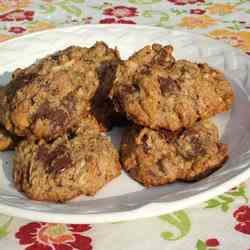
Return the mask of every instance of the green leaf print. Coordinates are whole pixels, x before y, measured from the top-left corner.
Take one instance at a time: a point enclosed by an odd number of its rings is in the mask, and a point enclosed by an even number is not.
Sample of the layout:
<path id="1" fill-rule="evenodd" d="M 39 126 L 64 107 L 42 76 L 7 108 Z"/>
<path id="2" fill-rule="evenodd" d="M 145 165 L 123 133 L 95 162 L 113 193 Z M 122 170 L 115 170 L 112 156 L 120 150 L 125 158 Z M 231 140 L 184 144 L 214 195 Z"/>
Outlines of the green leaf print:
<path id="1" fill-rule="evenodd" d="M 180 210 L 182 211 L 175 212 L 171 214 L 167 214 L 159 216 L 160 219 L 166 222 L 175 227 L 179 230 L 179 234 L 178 235 L 174 235 L 173 233 L 169 231 L 165 231 L 161 233 L 161 237 L 166 240 L 177 240 L 182 238 L 187 235 L 190 231 L 191 227 L 191 223 L 189 217 L 185 211 L 184 210 Z"/>
<path id="2" fill-rule="evenodd" d="M 86 1 L 84 0 L 67 0 L 67 2 L 78 3 L 84 3 Z"/>
<path id="3" fill-rule="evenodd" d="M 179 15 L 186 14 L 187 12 L 187 10 L 184 10 L 173 8 L 172 7 L 171 12 L 178 16 Z"/>
<path id="4" fill-rule="evenodd" d="M 234 4 L 235 6 L 243 4 L 248 3 L 250 2 L 250 0 L 238 0 L 240 1 L 236 1 Z"/>
<path id="5" fill-rule="evenodd" d="M 165 28 L 165 24 L 169 21 L 170 17 L 168 13 L 167 12 L 159 11 L 149 10 L 145 10 L 142 14 L 142 16 L 147 17 L 145 18 L 151 17 L 155 16 L 153 15 L 160 16 L 159 22 L 156 24 L 154 25 L 159 26 L 164 26 Z"/>
<path id="6" fill-rule="evenodd" d="M 198 240 L 196 244 L 196 249 L 199 250 L 207 250 L 205 243 L 201 240 Z"/>
<path id="7" fill-rule="evenodd" d="M 207 201 L 207 205 L 206 208 L 212 208 L 216 207 L 220 205 L 220 202 L 215 199 L 211 199 Z"/>
<path id="8" fill-rule="evenodd" d="M 14 218 L 10 217 L 9 220 L 2 225 L 0 225 L 0 239 L 5 237 L 9 233 L 8 229 L 13 219 Z"/>
<path id="9" fill-rule="evenodd" d="M 163 0 L 129 0 L 130 3 L 137 4 L 151 4 L 160 2 Z"/>
<path id="10" fill-rule="evenodd" d="M 248 203 L 248 197 L 247 197 L 245 188 L 243 184 L 240 185 L 240 186 L 233 190 L 229 191 L 222 195 L 219 195 L 218 197 L 211 199 L 207 201 L 206 202 L 207 206 L 206 204 L 205 208 L 211 208 L 220 207 L 220 208 L 223 212 L 227 212 L 230 208 L 230 206 L 233 202 L 239 198 L 244 199 L 245 203 Z"/>
<path id="11" fill-rule="evenodd" d="M 39 5 L 39 7 L 42 11 L 40 12 L 43 14 L 49 14 L 53 13 L 56 9 L 56 7 L 52 5 Z"/>
<path id="12" fill-rule="evenodd" d="M 77 7 L 76 6 L 67 4 L 67 3 L 68 2 L 64 1 L 57 4 L 65 11 L 69 13 L 79 17 L 79 15 L 80 17 L 82 13 L 81 9 L 80 9 Z"/>

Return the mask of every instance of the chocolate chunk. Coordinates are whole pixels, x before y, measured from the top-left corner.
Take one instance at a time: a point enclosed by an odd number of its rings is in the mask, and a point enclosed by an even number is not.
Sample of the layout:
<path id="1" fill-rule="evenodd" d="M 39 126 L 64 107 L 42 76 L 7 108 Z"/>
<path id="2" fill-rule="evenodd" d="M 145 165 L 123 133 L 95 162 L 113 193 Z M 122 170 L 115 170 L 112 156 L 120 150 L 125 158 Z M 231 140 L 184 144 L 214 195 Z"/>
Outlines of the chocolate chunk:
<path id="1" fill-rule="evenodd" d="M 163 161 L 162 159 L 159 159 L 156 163 L 157 166 L 159 171 L 163 173 L 166 173 L 167 171 L 164 166 Z"/>
<path id="2" fill-rule="evenodd" d="M 173 131 L 168 130 L 164 129 L 161 129 L 160 128 L 159 133 L 164 140 L 168 143 L 170 143 L 174 141 L 181 132 L 183 130 L 178 130 L 173 132 Z"/>
<path id="3" fill-rule="evenodd" d="M 129 170 L 129 174 L 132 178 L 136 179 L 136 178 L 138 175 L 138 169 L 136 168 L 132 168 Z"/>
<path id="4" fill-rule="evenodd" d="M 145 136 L 144 134 L 141 140 L 143 144 L 143 149 L 145 153 L 149 153 L 148 152 L 150 148 L 148 144 L 147 143 L 148 137 L 145 133 Z"/>
<path id="5" fill-rule="evenodd" d="M 27 85 L 35 81 L 31 81 L 38 75 L 34 73 L 33 74 L 29 73 L 30 74 L 25 74 L 25 72 L 21 72 L 23 73 L 18 73 L 15 75 L 14 73 L 14 78 L 11 83 L 11 88 L 10 88 L 13 93 L 17 92 L 17 91 L 22 89 L 23 88 Z"/>
<path id="6" fill-rule="evenodd" d="M 35 120 L 40 119 L 45 119 L 49 120 L 51 128 L 53 129 L 57 127 L 61 127 L 65 126 L 68 121 L 68 114 L 63 110 L 50 107 L 49 103 L 48 102 L 44 102 L 38 109 L 38 110 L 35 115 L 34 113 L 33 119 Z"/>
<path id="7" fill-rule="evenodd" d="M 56 158 L 60 157 L 61 155 L 65 154 L 66 151 L 67 153 L 67 149 L 64 145 L 60 144 L 51 152 L 50 152 L 48 156 L 49 160 L 50 161 L 51 161 Z"/>
<path id="8" fill-rule="evenodd" d="M 43 144 L 39 146 L 38 149 L 36 157 L 37 160 L 42 162 L 46 164 L 48 161 L 48 147 L 47 147 Z"/>
<path id="9" fill-rule="evenodd" d="M 62 102 L 64 106 L 68 111 L 70 113 L 74 111 L 75 111 L 75 102 L 74 93 L 71 93 L 67 95 L 63 98 Z"/>
<path id="10" fill-rule="evenodd" d="M 202 155 L 206 154 L 206 149 L 203 145 L 203 144 L 201 140 L 195 132 L 191 131 L 185 131 L 183 134 L 183 135 L 178 142 L 178 150 L 181 154 L 182 156 L 188 160 L 191 160 L 198 157 L 199 156 L 204 156 Z"/>
<path id="11" fill-rule="evenodd" d="M 168 94 L 172 94 L 176 92 L 180 91 L 180 87 L 177 81 L 169 77 L 165 78 L 159 76 L 158 79 L 160 86 L 161 92 L 163 95 Z"/>
<path id="12" fill-rule="evenodd" d="M 65 126 L 68 121 L 68 116 L 66 112 L 61 109 L 56 109 L 55 108 L 54 113 L 51 117 L 49 115 L 49 118 L 51 118 L 52 124 L 52 128 L 61 127 Z"/>
<path id="13" fill-rule="evenodd" d="M 139 86 L 135 83 L 134 83 L 130 85 L 124 85 L 121 90 L 121 93 L 119 93 L 123 96 L 124 96 L 135 93 L 140 91 L 140 90 Z"/>
<path id="14" fill-rule="evenodd" d="M 143 65 L 141 68 L 140 73 L 143 74 L 149 74 L 150 73 L 150 69 L 149 65 Z"/>
<path id="15" fill-rule="evenodd" d="M 192 137 L 190 143 L 191 141 L 192 151 L 190 152 L 191 157 L 196 157 L 202 155 L 204 155 L 206 152 L 205 148 L 203 147 L 202 143 L 198 137 Z"/>
<path id="16" fill-rule="evenodd" d="M 45 103 L 41 104 L 36 113 L 34 114 L 33 119 L 35 120 L 40 119 L 44 119 L 48 117 L 52 111 L 51 107 L 50 107 L 48 102 L 43 102 Z"/>
<path id="17" fill-rule="evenodd" d="M 64 154 L 62 157 L 59 158 L 56 158 L 49 167 L 49 172 L 53 172 L 60 173 L 64 171 L 66 169 L 71 167 L 72 165 L 72 160 L 69 153 Z"/>
<path id="18" fill-rule="evenodd" d="M 67 148 L 63 145 L 58 145 L 53 151 L 49 152 L 49 148 L 45 145 L 43 144 L 39 146 L 38 151 L 36 157 L 37 160 L 41 161 L 44 165 L 48 167 L 48 171 L 51 172 L 56 162 L 60 162 L 55 166 L 58 166 L 58 164 L 62 162 L 61 161 L 60 159 L 65 158 L 65 155 L 68 155 Z M 65 161 L 68 162 L 68 160 Z M 67 156 L 66 158 L 68 158 Z M 56 167 L 58 168 L 60 167 Z"/>

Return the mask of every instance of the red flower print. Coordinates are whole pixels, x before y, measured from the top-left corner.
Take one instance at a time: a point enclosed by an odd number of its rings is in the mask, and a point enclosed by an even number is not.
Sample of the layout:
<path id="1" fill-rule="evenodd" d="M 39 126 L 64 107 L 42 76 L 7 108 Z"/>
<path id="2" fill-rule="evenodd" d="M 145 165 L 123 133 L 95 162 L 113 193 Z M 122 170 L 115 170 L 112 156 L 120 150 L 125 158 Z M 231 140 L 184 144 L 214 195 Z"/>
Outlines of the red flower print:
<path id="1" fill-rule="evenodd" d="M 105 24 L 114 24 L 112 23 L 121 24 L 136 24 L 134 21 L 130 20 L 119 19 L 111 18 L 107 18 L 100 20 L 100 22 L 98 23 Z"/>
<path id="2" fill-rule="evenodd" d="M 115 7 L 104 9 L 103 14 L 105 15 L 114 16 L 118 18 L 129 17 L 133 17 L 138 15 L 137 8 L 132 7 L 120 6 L 115 6 Z"/>
<path id="3" fill-rule="evenodd" d="M 83 232 L 88 231 L 91 227 L 86 224 L 82 224 L 78 225 L 72 224 L 67 225 L 63 224 L 54 224 L 34 222 L 25 225 L 19 228 L 19 230 L 15 235 L 18 240 L 20 245 L 26 245 L 24 250 L 92 250 L 91 242 L 90 238 L 81 234 Z"/>
<path id="4" fill-rule="evenodd" d="M 22 33 L 25 31 L 26 31 L 26 29 L 22 27 L 12 27 L 7 31 L 12 32 L 17 34 Z"/>
<path id="5" fill-rule="evenodd" d="M 176 5 L 183 5 L 190 4 L 203 3 L 206 1 L 204 0 L 167 0 L 167 1 L 175 4 Z"/>
<path id="6" fill-rule="evenodd" d="M 219 246 L 220 243 L 219 242 L 216 238 L 209 238 L 211 239 L 207 239 L 206 242 L 206 246 L 210 247 L 214 247 Z"/>
<path id="7" fill-rule="evenodd" d="M 9 12 L 2 15 L 0 15 L 0 21 L 22 21 L 26 20 L 29 21 L 33 20 L 34 12 L 34 11 L 19 10 L 16 10 Z"/>
<path id="8" fill-rule="evenodd" d="M 205 13 L 206 11 L 202 9 L 191 9 L 190 12 L 192 14 L 196 14 L 201 15 Z"/>
<path id="9" fill-rule="evenodd" d="M 249 234 L 250 236 L 250 207 L 246 205 L 244 205 L 237 209 L 233 214 L 234 218 L 239 222 L 234 228 L 238 231 L 245 234 Z"/>

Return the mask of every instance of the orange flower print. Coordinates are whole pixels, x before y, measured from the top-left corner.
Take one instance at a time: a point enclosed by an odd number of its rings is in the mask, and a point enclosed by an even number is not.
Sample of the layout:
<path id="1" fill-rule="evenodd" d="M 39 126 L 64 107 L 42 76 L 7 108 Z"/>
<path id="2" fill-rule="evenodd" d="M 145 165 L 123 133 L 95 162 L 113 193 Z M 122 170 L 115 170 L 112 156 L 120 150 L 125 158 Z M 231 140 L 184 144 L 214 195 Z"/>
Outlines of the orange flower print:
<path id="1" fill-rule="evenodd" d="M 25 8 L 27 5 L 31 3 L 31 0 L 10 0 L 8 1 L 4 0 L 0 0 L 0 13 L 2 13 L 14 10 L 21 9 Z"/>
<path id="2" fill-rule="evenodd" d="M 223 15 L 232 13 L 235 9 L 235 6 L 228 4 L 222 4 L 218 3 L 216 4 L 210 5 L 207 9 L 210 14 L 216 14 Z"/>
<path id="3" fill-rule="evenodd" d="M 250 32 L 245 31 L 241 31 L 237 32 L 226 30 L 220 29 L 210 32 L 208 35 L 213 38 L 217 39 L 222 40 L 228 43 L 232 46 L 240 49 L 248 54 L 250 53 Z"/>
<path id="4" fill-rule="evenodd" d="M 2 42 L 10 39 L 14 37 L 15 36 L 11 35 L 0 34 L 0 42 Z"/>
<path id="5" fill-rule="evenodd" d="M 217 23 L 218 22 L 214 19 L 206 15 L 201 15 L 203 16 L 187 16 L 183 18 L 182 19 L 180 23 L 178 24 L 180 27 L 184 27 L 190 29 L 200 28 L 203 29 L 207 28 L 211 25 L 213 25 Z"/>
<path id="6" fill-rule="evenodd" d="M 28 32 L 33 32 L 40 31 L 53 28 L 55 27 L 55 25 L 45 20 L 43 21 L 38 21 L 34 22 L 31 24 L 29 24 L 27 28 Z"/>

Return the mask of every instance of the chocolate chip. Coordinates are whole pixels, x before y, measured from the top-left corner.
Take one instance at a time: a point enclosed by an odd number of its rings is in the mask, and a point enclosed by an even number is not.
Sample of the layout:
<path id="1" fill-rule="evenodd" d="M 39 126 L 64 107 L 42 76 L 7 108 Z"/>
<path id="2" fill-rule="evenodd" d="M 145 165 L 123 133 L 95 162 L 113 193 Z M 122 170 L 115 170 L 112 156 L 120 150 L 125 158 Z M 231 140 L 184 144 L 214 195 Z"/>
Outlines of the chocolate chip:
<path id="1" fill-rule="evenodd" d="M 60 144 L 54 149 L 54 150 L 50 152 L 48 156 L 48 160 L 51 161 L 56 158 L 66 153 L 64 152 L 67 152 L 67 149 L 64 145 Z"/>
<path id="2" fill-rule="evenodd" d="M 206 151 L 202 144 L 202 143 L 198 137 L 192 137 L 190 142 L 191 142 L 192 149 L 192 153 L 191 155 L 192 157 L 196 157 L 200 155 L 202 155 L 206 153 Z"/>
<path id="3" fill-rule="evenodd" d="M 132 94 L 136 92 L 140 91 L 140 89 L 138 85 L 139 84 L 134 83 L 129 85 L 124 85 L 122 88 L 121 93 L 123 96 L 126 95 Z"/>
<path id="4" fill-rule="evenodd" d="M 150 69 L 149 65 L 143 65 L 141 68 L 140 73 L 143 74 L 149 74 L 150 73 Z"/>
<path id="5" fill-rule="evenodd" d="M 161 92 L 163 95 L 168 94 L 170 94 L 180 91 L 180 87 L 177 81 L 169 77 L 166 78 L 162 77 L 161 78 L 159 75 L 158 80 L 160 86 Z"/>
<path id="6" fill-rule="evenodd" d="M 55 109 L 53 113 L 55 114 L 52 115 L 52 112 L 51 114 L 52 116 L 49 116 L 50 119 L 51 117 L 52 124 L 52 128 L 61 127 L 63 127 L 68 121 L 68 116 L 66 112 L 61 109 Z"/>
<path id="7" fill-rule="evenodd" d="M 136 179 L 138 175 L 138 173 L 137 168 L 132 168 L 129 170 L 129 174 L 132 178 Z"/>
<path id="8" fill-rule="evenodd" d="M 40 105 L 36 113 L 34 114 L 33 119 L 35 120 L 39 119 L 43 119 L 47 117 L 48 117 L 52 110 L 51 109 L 48 102 L 44 102 L 44 103 Z"/>
<path id="9" fill-rule="evenodd" d="M 48 102 L 44 102 L 38 109 L 36 113 L 33 115 L 33 119 L 35 120 L 40 119 L 46 119 L 49 121 L 51 129 L 55 129 L 57 127 L 64 127 L 68 121 L 68 115 L 64 110 L 50 107 L 50 106 Z"/>
<path id="10" fill-rule="evenodd" d="M 43 163 L 47 163 L 48 161 L 48 147 L 47 147 L 43 144 L 39 146 L 38 149 L 36 157 L 37 160 L 43 162 Z"/>
<path id="11" fill-rule="evenodd" d="M 167 171 L 165 167 L 164 166 L 163 159 L 159 159 L 156 163 L 157 166 L 159 171 L 163 173 L 167 173 Z"/>
<path id="12" fill-rule="evenodd" d="M 72 160 L 69 153 L 64 154 L 62 157 L 59 158 L 56 158 L 49 167 L 49 172 L 53 172 L 60 173 L 64 171 L 65 169 L 70 168 L 72 164 Z"/>
<path id="13" fill-rule="evenodd" d="M 159 132 L 162 138 L 164 138 L 164 140 L 168 143 L 170 143 L 174 141 L 181 132 L 181 130 L 175 131 L 174 132 L 169 130 L 164 129 L 160 129 Z"/>
<path id="14" fill-rule="evenodd" d="M 148 144 L 147 143 L 148 137 L 145 133 L 145 136 L 144 134 L 141 140 L 143 144 L 143 149 L 145 153 L 148 153 L 150 148 Z"/>
<path id="15" fill-rule="evenodd" d="M 17 74 L 11 83 L 11 88 L 13 92 L 15 92 L 22 89 L 23 88 L 28 85 L 32 83 L 32 80 L 38 75 L 36 74 L 25 74 L 25 72 L 21 72 Z"/>
<path id="16" fill-rule="evenodd" d="M 198 157 L 203 155 L 206 154 L 206 149 L 203 144 L 197 133 L 193 131 L 188 130 L 184 132 L 182 136 L 178 142 L 177 148 L 181 155 L 188 160 L 191 160 Z"/>
<path id="17" fill-rule="evenodd" d="M 59 169 L 58 165 L 61 164 L 61 159 L 70 158 L 69 157 L 65 157 L 65 155 L 69 155 L 68 151 L 67 153 L 67 148 L 63 145 L 58 145 L 53 151 L 49 152 L 49 147 L 47 147 L 47 146 L 43 144 L 39 146 L 38 151 L 36 157 L 37 160 L 41 161 L 44 165 L 46 167 L 47 167 L 49 172 L 50 172 L 54 169 Z M 70 162 L 66 159 L 65 162 L 67 163 Z M 63 162 L 62 165 L 63 166 L 64 166 Z M 56 168 L 55 168 L 55 164 L 56 164 Z"/>
<path id="18" fill-rule="evenodd" d="M 74 93 L 71 93 L 67 95 L 63 98 L 62 102 L 64 106 L 68 111 L 70 113 L 74 111 L 75 111 L 75 102 Z"/>
<path id="19" fill-rule="evenodd" d="M 204 69 L 205 68 L 205 64 L 201 63 L 199 63 L 197 64 L 200 69 Z"/>

